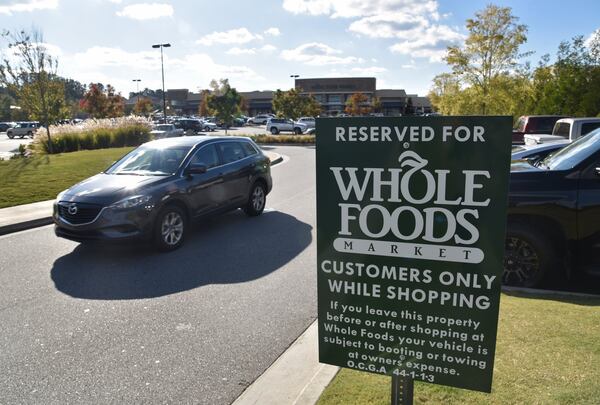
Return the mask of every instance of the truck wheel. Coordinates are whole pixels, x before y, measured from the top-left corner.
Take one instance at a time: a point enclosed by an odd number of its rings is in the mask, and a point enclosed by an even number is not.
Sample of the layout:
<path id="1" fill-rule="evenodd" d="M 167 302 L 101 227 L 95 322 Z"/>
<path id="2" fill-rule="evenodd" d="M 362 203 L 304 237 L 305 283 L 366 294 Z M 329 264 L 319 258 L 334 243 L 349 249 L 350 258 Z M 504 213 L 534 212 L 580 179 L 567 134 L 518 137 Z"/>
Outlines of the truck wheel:
<path id="1" fill-rule="evenodd" d="M 541 232 L 533 229 L 532 227 L 521 223 L 510 223 L 508 226 L 505 244 L 504 269 L 502 279 L 503 284 L 512 286 L 529 287 L 527 288 L 538 287 L 549 277 L 556 274 L 557 270 L 556 266 L 559 261 L 556 253 L 557 247 L 551 239 Z"/>

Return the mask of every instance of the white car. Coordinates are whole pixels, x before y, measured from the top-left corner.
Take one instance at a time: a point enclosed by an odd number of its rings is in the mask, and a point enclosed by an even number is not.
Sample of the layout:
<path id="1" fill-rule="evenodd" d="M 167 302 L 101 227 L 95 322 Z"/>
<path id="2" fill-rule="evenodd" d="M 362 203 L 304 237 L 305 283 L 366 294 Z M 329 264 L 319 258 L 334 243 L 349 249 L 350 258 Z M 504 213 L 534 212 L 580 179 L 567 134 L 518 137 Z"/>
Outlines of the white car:
<path id="1" fill-rule="evenodd" d="M 153 127 L 152 131 L 149 133 L 156 139 L 167 138 L 183 136 L 184 130 L 176 127 L 172 124 L 161 124 Z"/>
<path id="2" fill-rule="evenodd" d="M 313 117 L 301 117 L 296 121 L 299 123 L 306 125 L 307 130 L 308 129 L 315 128 L 315 118 Z"/>
<path id="3" fill-rule="evenodd" d="M 267 122 L 266 127 L 266 131 L 274 135 L 278 134 L 283 131 L 292 132 L 295 134 L 302 134 L 307 128 L 306 124 L 295 122 L 289 119 L 277 118 L 270 118 Z"/>
<path id="4" fill-rule="evenodd" d="M 254 117 L 249 119 L 248 122 L 249 123 L 253 124 L 258 125 L 266 124 L 269 119 L 275 117 L 273 114 L 259 114 Z"/>
<path id="5" fill-rule="evenodd" d="M 202 130 L 205 131 L 211 132 L 216 130 L 217 128 L 217 124 L 213 122 L 211 122 L 207 120 L 201 119 L 203 120 L 200 120 L 202 124 Z"/>

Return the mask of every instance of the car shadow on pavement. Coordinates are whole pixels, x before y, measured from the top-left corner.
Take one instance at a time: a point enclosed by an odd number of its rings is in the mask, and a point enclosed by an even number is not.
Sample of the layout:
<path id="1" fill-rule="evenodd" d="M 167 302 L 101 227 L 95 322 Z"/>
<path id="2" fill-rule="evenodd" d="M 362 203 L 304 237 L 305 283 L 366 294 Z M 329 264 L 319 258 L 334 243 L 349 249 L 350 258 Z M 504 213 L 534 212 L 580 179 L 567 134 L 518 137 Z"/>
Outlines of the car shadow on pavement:
<path id="1" fill-rule="evenodd" d="M 51 271 L 51 277 L 59 291 L 76 298 L 104 300 L 121 300 L 159 297 L 192 289 L 210 284 L 240 283 L 260 278 L 276 271 L 296 257 L 310 245 L 312 240 L 312 226 L 290 215 L 276 211 L 266 212 L 259 217 L 249 218 L 239 210 L 198 223 L 187 236 L 186 243 L 178 250 L 167 253 L 156 252 L 151 246 L 140 244 L 128 244 L 120 245 L 96 243 L 79 245 L 70 253 L 56 260 Z"/>

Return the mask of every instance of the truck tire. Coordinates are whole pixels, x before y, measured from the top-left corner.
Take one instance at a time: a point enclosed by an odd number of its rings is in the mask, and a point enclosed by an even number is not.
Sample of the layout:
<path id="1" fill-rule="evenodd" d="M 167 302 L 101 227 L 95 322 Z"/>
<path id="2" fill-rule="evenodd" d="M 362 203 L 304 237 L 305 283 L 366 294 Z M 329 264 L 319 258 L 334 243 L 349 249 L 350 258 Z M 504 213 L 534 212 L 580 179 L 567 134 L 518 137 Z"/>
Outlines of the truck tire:
<path id="1" fill-rule="evenodd" d="M 557 256 L 557 245 L 548 235 L 530 225 L 519 223 L 508 223 L 505 245 L 504 268 L 501 282 L 506 285 L 531 288 L 540 286 L 551 277 L 557 275 L 559 269 L 557 265 L 560 261 Z"/>

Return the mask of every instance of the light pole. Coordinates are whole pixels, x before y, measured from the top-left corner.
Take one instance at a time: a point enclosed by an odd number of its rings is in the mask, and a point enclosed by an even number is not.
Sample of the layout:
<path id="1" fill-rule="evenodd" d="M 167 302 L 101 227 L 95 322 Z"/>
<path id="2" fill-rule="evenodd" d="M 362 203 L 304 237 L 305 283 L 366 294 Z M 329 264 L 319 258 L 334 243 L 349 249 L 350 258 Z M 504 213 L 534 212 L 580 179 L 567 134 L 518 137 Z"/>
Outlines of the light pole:
<path id="1" fill-rule="evenodd" d="M 141 81 L 141 79 L 132 79 L 133 82 L 136 82 L 136 90 L 137 98 L 137 102 L 139 102 L 139 84 Z"/>
<path id="2" fill-rule="evenodd" d="M 161 54 L 161 64 L 162 80 L 163 102 L 163 120 L 165 124 L 166 122 L 167 117 L 166 112 L 166 98 L 164 82 L 164 73 L 163 52 L 163 48 L 166 48 L 172 46 L 168 43 L 164 44 L 156 44 L 152 45 L 152 48 L 160 48 Z"/>
<path id="3" fill-rule="evenodd" d="M 301 76 L 298 76 L 300 75 L 294 74 L 289 76 L 291 77 L 289 78 L 293 78 L 294 80 L 294 84 L 293 88 L 295 88 L 295 79 L 296 79 Z"/>

